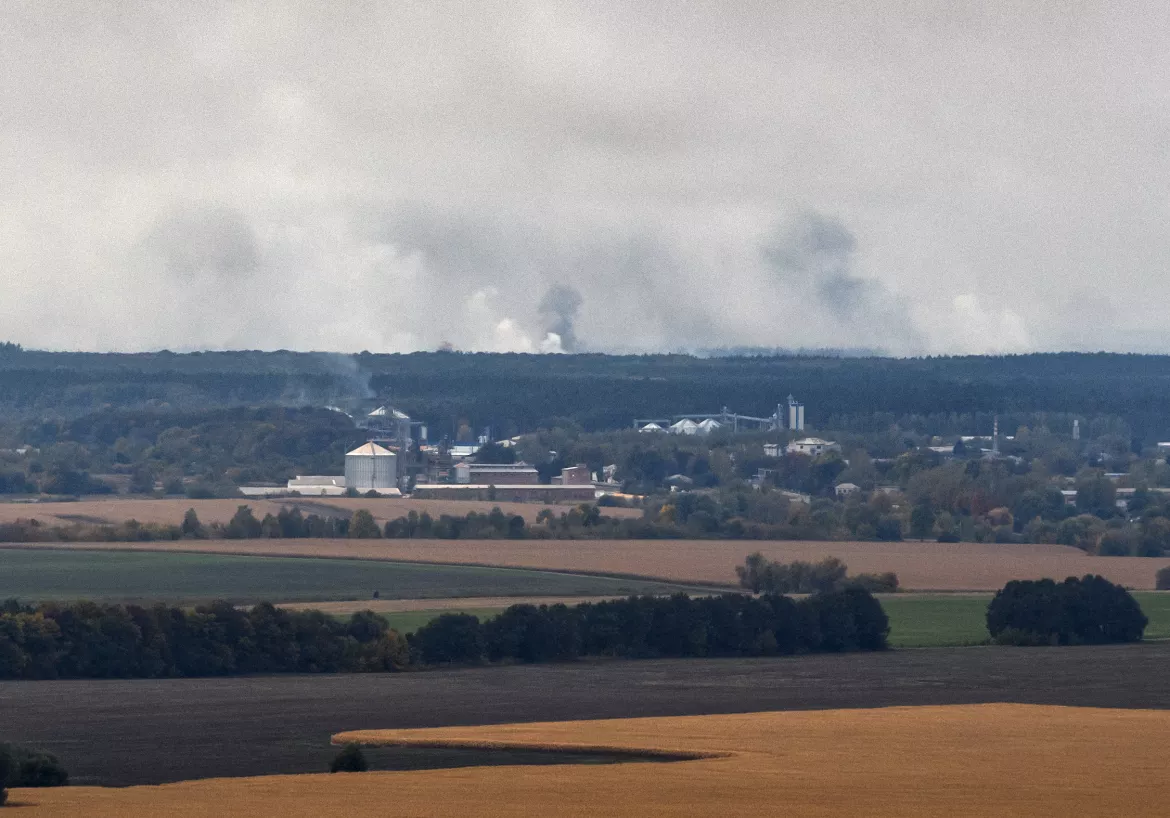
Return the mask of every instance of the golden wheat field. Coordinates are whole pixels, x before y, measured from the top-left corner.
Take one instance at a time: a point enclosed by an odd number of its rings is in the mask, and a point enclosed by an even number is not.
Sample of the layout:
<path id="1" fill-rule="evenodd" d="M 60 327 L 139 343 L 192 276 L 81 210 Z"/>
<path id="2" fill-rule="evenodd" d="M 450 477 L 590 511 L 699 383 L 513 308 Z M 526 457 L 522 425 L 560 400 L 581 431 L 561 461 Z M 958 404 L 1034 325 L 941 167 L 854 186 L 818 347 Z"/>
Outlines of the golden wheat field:
<path id="1" fill-rule="evenodd" d="M 1165 743 L 1170 734 L 1170 712 L 995 704 L 986 705 L 772 713 L 529 724 L 423 730 L 370 730 L 336 735 L 334 743 L 355 740 L 368 744 L 643 750 L 697 755 L 696 760 L 602 765 L 483 767 L 427 771 L 221 779 L 119 789 L 72 787 L 53 790 L 13 790 L 12 798 L 21 816 L 160 816 L 190 818 L 217 816 L 389 816 L 606 816 L 612 818 L 651 816 L 1042 816 L 1159 816 L 1167 814 L 1170 784 L 1165 774 Z"/>
<path id="2" fill-rule="evenodd" d="M 853 573 L 895 571 L 905 590 L 974 591 L 996 590 L 1011 580 L 1099 573 L 1116 582 L 1138 590 L 1154 589 L 1156 570 L 1170 564 L 1170 558 L 1096 557 L 1067 546 L 913 542 L 781 542 L 702 540 L 571 541 L 561 540 L 413 540 L 254 540 L 117 543 L 26 544 L 31 547 L 207 552 L 211 553 L 371 559 L 479 565 L 644 576 L 691 583 L 735 583 L 734 567 L 751 551 L 760 551 L 770 558 L 780 560 L 818 560 L 830 555 L 842 559 Z"/>
<path id="3" fill-rule="evenodd" d="M 0 524 L 33 517 L 48 525 L 67 525 L 73 523 L 120 523 L 133 518 L 143 523 L 179 524 L 188 508 L 194 508 L 204 523 L 227 522 L 241 505 L 249 505 L 257 517 L 279 512 L 282 507 L 298 506 L 306 513 L 347 513 L 366 508 L 378 519 L 384 521 L 407 515 L 412 510 L 437 517 L 443 514 L 462 515 L 472 512 L 486 513 L 498 505 L 504 513 L 521 515 L 531 524 L 542 509 L 550 508 L 559 514 L 572 506 L 551 506 L 535 503 L 495 503 L 486 501 L 434 500 L 391 498 L 300 497 L 279 499 L 248 498 L 196 500 L 175 498 L 155 499 L 85 499 L 77 501 L 32 503 L 24 502 L 0 502 Z M 609 516 L 640 516 L 639 509 L 607 508 Z"/>

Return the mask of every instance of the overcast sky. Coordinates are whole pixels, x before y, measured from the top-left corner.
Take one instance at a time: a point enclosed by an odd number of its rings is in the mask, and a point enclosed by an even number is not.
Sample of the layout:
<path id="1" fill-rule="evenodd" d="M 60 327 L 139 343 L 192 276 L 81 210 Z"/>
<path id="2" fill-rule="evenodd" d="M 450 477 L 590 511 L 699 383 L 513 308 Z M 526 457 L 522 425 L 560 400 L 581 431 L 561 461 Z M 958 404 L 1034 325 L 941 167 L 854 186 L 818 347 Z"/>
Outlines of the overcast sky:
<path id="1" fill-rule="evenodd" d="M 9 2 L 0 5 L 0 337 L 38 348 L 112 350 L 240 348 L 406 351 L 448 344 L 473 350 L 672 350 L 736 345 L 881 348 L 895 354 L 1076 349 L 1170 351 L 1170 11 L 1164 2 L 737 2 L 275 2 Z"/>

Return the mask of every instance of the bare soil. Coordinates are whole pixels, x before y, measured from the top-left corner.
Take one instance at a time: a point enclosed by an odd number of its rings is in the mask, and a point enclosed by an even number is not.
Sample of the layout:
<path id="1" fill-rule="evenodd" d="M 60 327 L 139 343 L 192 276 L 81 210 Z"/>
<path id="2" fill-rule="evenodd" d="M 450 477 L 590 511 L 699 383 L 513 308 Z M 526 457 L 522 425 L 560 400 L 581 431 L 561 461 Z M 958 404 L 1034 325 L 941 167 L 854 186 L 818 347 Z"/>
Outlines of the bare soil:
<path id="1" fill-rule="evenodd" d="M 780 561 L 818 560 L 831 555 L 843 559 L 852 573 L 894 571 L 905 590 L 994 591 L 1013 579 L 1057 578 L 1093 573 L 1138 590 L 1153 590 L 1158 569 L 1170 565 L 1170 558 L 1096 557 L 1067 546 L 1034 544 L 1024 545 L 916 542 L 799 542 L 704 540 L 571 541 L 567 540 L 415 540 L 250 540 L 135 543 L 74 543 L 64 547 L 124 550 L 174 550 L 237 554 L 351 558 L 494 566 L 659 578 L 688 583 L 735 584 L 734 568 L 753 550 Z M 63 547 L 55 544 L 40 544 L 44 547 Z"/>
<path id="2" fill-rule="evenodd" d="M 1003 702 L 1125 708 L 1167 709 L 1165 669 L 1170 661 L 1170 642 L 1087 648 L 958 648 L 763 659 L 604 661 L 392 674 L 252 677 L 208 679 L 0 682 L 0 719 L 4 740 L 57 752 L 78 784 L 126 785 L 209 777 L 321 772 L 335 753 L 329 737 L 344 730 L 454 726 L 524 722 L 795 710 Z M 376 770 L 481 762 L 476 757 L 428 759 L 386 748 L 373 760 Z"/>

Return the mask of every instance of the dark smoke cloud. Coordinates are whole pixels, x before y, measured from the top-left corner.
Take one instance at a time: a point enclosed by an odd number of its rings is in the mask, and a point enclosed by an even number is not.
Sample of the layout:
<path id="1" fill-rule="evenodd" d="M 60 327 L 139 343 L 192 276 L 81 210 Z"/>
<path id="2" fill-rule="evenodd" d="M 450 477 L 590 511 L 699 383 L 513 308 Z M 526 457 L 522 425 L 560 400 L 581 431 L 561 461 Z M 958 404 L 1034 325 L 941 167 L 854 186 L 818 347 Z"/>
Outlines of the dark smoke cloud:
<path id="1" fill-rule="evenodd" d="M 921 334 L 914 324 L 907 302 L 876 279 L 860 277 L 853 270 L 853 261 L 857 246 L 857 239 L 840 219 L 806 210 L 783 224 L 763 247 L 763 256 L 769 267 L 797 298 L 810 293 L 815 296 L 815 303 L 843 328 L 849 328 L 851 340 L 896 347 L 892 351 L 903 353 L 918 351 L 922 345 Z"/>
<path id="2" fill-rule="evenodd" d="M 558 284 L 548 288 L 540 303 L 539 311 L 546 320 L 545 332 L 550 335 L 554 334 L 559 338 L 561 351 L 572 352 L 577 351 L 577 341 L 575 325 L 583 300 L 579 291 L 570 286 Z"/>

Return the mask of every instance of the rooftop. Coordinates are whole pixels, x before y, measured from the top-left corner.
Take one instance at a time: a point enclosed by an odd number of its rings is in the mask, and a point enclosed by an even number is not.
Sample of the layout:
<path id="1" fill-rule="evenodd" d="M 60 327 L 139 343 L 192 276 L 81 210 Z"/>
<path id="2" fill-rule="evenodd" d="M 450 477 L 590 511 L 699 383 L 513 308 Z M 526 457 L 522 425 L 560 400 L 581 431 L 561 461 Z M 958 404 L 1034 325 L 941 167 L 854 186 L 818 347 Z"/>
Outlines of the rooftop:
<path id="1" fill-rule="evenodd" d="M 352 455 L 363 456 L 396 456 L 393 452 L 373 442 L 369 442 L 347 453 L 347 457 Z"/>

